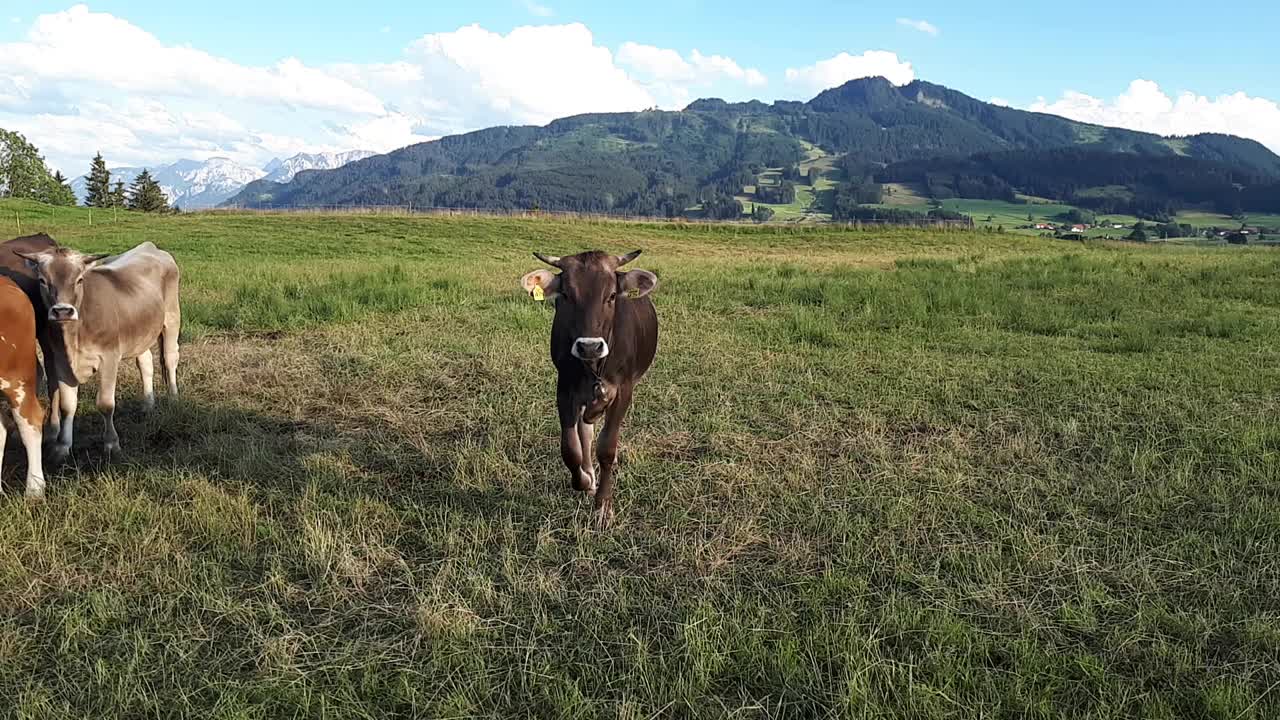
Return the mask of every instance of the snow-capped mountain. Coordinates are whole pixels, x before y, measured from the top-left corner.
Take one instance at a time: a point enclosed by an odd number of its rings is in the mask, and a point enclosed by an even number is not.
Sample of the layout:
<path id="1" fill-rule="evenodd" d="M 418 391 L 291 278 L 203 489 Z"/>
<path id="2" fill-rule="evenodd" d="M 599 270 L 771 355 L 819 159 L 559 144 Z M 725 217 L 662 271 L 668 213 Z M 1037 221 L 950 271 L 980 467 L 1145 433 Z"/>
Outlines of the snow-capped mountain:
<path id="1" fill-rule="evenodd" d="M 299 171 L 313 169 L 336 169 L 354 161 L 373 156 L 374 152 L 362 150 L 353 150 L 344 152 L 300 153 L 285 160 L 274 159 L 263 168 L 266 174 L 264 179 L 282 183 L 289 182 Z"/>
<path id="2" fill-rule="evenodd" d="M 262 169 L 242 165 L 226 158 L 216 157 L 204 161 L 182 160 L 169 164 L 150 167 L 111 167 L 112 185 L 118 180 L 124 180 L 127 189 L 143 169 L 148 169 L 172 204 L 186 210 L 214 207 L 238 193 L 246 184 L 265 177 L 280 182 L 287 182 L 299 171 L 309 169 L 334 169 L 352 161 L 371 156 L 376 153 L 356 150 L 338 153 L 299 154 L 284 160 L 274 159 Z M 80 176 L 70 183 L 79 201 L 83 202 L 86 192 L 86 176 Z"/>
<path id="3" fill-rule="evenodd" d="M 171 203 L 185 210 L 212 207 L 236 194 L 244 185 L 266 175 L 263 170 L 242 165 L 226 158 L 215 157 L 204 161 L 182 160 L 169 164 L 145 168 L 141 167 L 125 167 L 111 168 L 112 184 L 121 179 L 128 188 L 143 169 L 148 169 Z M 79 200 L 83 201 L 86 191 L 86 177 L 82 176 L 72 181 L 71 185 Z"/>

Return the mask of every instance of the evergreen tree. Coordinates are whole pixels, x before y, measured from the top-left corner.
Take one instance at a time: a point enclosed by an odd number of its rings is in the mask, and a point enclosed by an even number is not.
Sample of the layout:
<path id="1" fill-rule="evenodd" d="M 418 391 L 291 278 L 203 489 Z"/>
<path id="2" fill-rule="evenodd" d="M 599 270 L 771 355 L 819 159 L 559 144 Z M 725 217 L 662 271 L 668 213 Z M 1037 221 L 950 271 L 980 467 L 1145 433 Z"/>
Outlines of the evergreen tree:
<path id="1" fill-rule="evenodd" d="M 74 206 L 76 203 L 75 195 L 67 178 L 59 171 L 55 171 L 49 184 L 48 198 L 45 201 L 55 205 L 68 206 Z"/>
<path id="2" fill-rule="evenodd" d="M 106 167 L 105 162 L 100 152 L 93 159 L 86 183 L 86 192 L 85 205 L 89 207 L 111 207 L 111 181 L 110 172 Z"/>
<path id="3" fill-rule="evenodd" d="M 124 181 L 118 180 L 109 194 L 109 207 L 127 208 L 127 196 Z"/>
<path id="4" fill-rule="evenodd" d="M 135 179 L 130 191 L 128 206 L 131 210 L 146 212 L 164 212 L 168 210 L 168 201 L 157 183 L 147 170 L 143 170 Z"/>

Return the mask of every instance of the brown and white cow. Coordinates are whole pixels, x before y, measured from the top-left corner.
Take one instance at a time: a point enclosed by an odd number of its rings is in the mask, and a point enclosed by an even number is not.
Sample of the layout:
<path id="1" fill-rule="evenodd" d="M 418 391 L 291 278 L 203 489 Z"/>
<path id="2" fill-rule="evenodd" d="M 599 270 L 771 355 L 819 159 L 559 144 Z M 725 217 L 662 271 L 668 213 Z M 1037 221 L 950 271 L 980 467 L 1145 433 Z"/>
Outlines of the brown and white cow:
<path id="1" fill-rule="evenodd" d="M 158 339 L 170 397 L 177 395 L 178 336 L 180 327 L 179 270 L 171 255 L 147 241 L 120 255 L 85 255 L 63 246 L 32 253 L 18 252 L 36 270 L 48 314 L 57 391 L 50 404 L 57 403 L 61 413 L 57 436 L 54 457 L 63 460 L 71 450 L 79 384 L 99 374 L 97 405 L 104 417 L 106 452 L 119 452 L 119 438 L 113 422 L 117 373 L 122 362 L 135 357 L 141 377 L 144 405 L 148 410 L 154 406 L 152 347 Z"/>
<path id="2" fill-rule="evenodd" d="M 2 462 L 9 429 L 16 429 L 27 453 L 26 496 L 32 498 L 43 497 L 45 486 L 42 464 L 42 426 L 44 414 L 37 397 L 38 387 L 38 365 L 36 351 L 36 317 L 31 303 L 22 289 L 10 279 L 0 277 L 0 394 L 7 405 L 7 412 L 0 414 L 0 462 Z"/>
<path id="3" fill-rule="evenodd" d="M 619 271 L 620 267 L 639 256 L 639 249 L 619 257 L 596 251 L 564 257 L 533 255 L 561 272 L 539 270 L 523 275 L 522 286 L 533 298 L 554 300 L 555 312 L 551 335 L 551 358 L 558 372 L 557 404 L 561 430 L 561 456 L 570 473 L 572 488 L 593 495 L 597 524 L 604 528 L 612 521 L 614 481 L 620 429 L 633 397 L 635 386 L 651 365 L 657 349 L 658 325 L 656 310 L 648 295 L 658 284 L 655 274 L 642 270 Z M 591 458 L 596 423 L 603 415 L 605 422 L 597 448 L 598 480 Z"/>

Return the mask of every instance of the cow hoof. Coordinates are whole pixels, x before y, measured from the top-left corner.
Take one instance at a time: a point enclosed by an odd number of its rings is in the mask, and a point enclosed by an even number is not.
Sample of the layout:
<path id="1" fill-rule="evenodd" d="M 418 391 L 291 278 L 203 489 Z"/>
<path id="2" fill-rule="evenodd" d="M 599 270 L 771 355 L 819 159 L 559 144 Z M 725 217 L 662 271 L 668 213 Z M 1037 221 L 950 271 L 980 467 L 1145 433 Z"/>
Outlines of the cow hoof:
<path id="1" fill-rule="evenodd" d="M 595 526 L 597 530 L 607 530 L 612 524 L 614 517 L 614 513 L 611 504 L 595 508 L 594 520 Z"/>
<path id="2" fill-rule="evenodd" d="M 572 490 L 593 494 L 596 486 L 596 481 L 594 474 L 590 474 L 584 471 L 579 471 L 571 475 L 571 480 L 570 485 Z"/>
<path id="3" fill-rule="evenodd" d="M 117 442 L 115 443 L 106 443 L 104 446 L 104 450 L 107 457 L 111 459 L 117 459 L 123 456 L 120 444 Z"/>
<path id="4" fill-rule="evenodd" d="M 71 447 L 59 444 L 53 444 L 50 456 L 50 462 L 55 465 L 61 464 L 67 461 L 70 455 Z"/>
<path id="5" fill-rule="evenodd" d="M 42 501 L 45 496 L 44 487 L 36 488 L 28 487 L 24 493 L 26 500 L 34 502 Z"/>
<path id="6" fill-rule="evenodd" d="M 142 404 L 143 410 L 146 412 L 154 411 L 156 404 L 156 400 L 154 395 L 144 397 Z"/>

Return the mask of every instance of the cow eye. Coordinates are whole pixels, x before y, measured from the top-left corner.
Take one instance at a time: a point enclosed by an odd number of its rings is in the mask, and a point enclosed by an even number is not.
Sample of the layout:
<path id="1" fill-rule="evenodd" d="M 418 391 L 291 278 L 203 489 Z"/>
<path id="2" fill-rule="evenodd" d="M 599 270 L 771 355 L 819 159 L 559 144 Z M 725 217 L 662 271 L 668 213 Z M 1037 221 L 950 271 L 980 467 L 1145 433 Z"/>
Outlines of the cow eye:
<path id="1" fill-rule="evenodd" d="M 608 300 L 609 303 L 613 303 L 615 301 L 617 294 L 616 290 L 609 295 Z"/>

